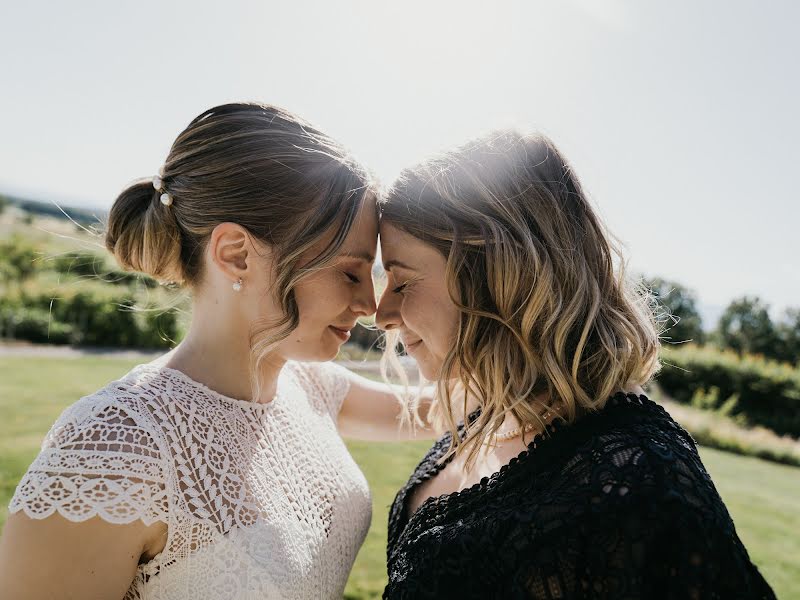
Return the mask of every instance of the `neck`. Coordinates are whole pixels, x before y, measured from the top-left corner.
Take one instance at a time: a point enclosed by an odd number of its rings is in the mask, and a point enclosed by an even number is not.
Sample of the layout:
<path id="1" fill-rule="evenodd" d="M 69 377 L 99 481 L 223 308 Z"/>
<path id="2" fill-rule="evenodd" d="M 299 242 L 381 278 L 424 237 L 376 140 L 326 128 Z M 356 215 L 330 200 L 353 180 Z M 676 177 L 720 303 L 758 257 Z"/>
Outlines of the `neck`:
<path id="1" fill-rule="evenodd" d="M 266 403 L 270 402 L 276 394 L 278 376 L 286 361 L 274 355 L 261 362 L 260 369 L 261 387 L 258 398 L 253 398 L 253 382 L 249 370 L 250 353 L 249 342 L 250 333 L 246 323 L 223 322 L 218 315 L 224 311 L 217 310 L 213 316 L 201 306 L 194 304 L 192 314 L 192 321 L 186 337 L 171 353 L 166 366 L 181 371 L 194 380 L 221 394 L 236 399 Z"/>

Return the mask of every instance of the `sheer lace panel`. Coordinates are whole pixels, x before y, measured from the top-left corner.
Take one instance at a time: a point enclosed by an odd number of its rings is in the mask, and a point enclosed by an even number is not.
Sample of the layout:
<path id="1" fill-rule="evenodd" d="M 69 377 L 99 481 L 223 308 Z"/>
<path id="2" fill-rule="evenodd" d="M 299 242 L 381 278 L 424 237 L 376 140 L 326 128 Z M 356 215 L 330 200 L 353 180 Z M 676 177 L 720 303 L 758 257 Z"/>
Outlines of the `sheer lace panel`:
<path id="1" fill-rule="evenodd" d="M 20 482 L 9 506 L 10 513 L 22 510 L 31 518 L 44 518 L 56 512 L 73 521 L 83 521 L 97 515 L 112 523 L 122 524 L 141 519 L 148 525 L 165 518 L 168 503 L 161 454 L 152 434 L 142 423 L 142 419 L 128 408 L 105 399 L 95 403 L 82 401 L 65 410 L 45 437 L 40 452 Z"/>
<path id="2" fill-rule="evenodd" d="M 336 423 L 344 399 L 349 389 L 348 371 L 343 367 L 331 362 L 307 364 L 300 372 L 301 377 L 312 392 L 311 396 L 315 399 L 317 408 L 326 410 Z"/>

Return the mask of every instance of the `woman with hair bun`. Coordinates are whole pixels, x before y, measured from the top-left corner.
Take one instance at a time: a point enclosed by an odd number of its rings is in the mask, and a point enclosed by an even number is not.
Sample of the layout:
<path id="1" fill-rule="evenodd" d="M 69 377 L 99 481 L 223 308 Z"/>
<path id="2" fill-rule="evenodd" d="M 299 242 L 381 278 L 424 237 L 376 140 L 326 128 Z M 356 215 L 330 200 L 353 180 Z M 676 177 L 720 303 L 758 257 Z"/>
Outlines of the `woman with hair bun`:
<path id="1" fill-rule="evenodd" d="M 123 268 L 184 285 L 192 292 L 192 321 L 187 336 L 174 350 L 69 406 L 48 432 L 41 450 L 15 490 L 0 545 L 0 598 L 112 598 L 170 600 L 293 598 L 300 599 L 341 598 L 351 567 L 369 526 L 372 506 L 366 481 L 348 452 L 339 434 L 366 439 L 399 439 L 412 433 L 397 426 L 400 407 L 392 390 L 356 376 L 331 363 L 358 319 L 376 311 L 371 272 L 377 241 L 376 193 L 367 172 L 334 141 L 290 112 L 261 104 L 229 104 L 204 111 L 177 137 L 159 175 L 133 184 L 118 196 L 107 219 L 106 246 Z"/>
<path id="2" fill-rule="evenodd" d="M 627 281 L 621 256 L 584 195 L 575 174 L 548 138 L 502 130 L 404 171 L 381 203 L 381 253 L 389 280 L 378 307 L 377 324 L 388 332 L 387 360 L 399 341 L 427 379 L 437 382 L 438 392 L 428 414 L 443 433 L 415 470 L 389 510 L 387 599 L 454 598 L 542 599 L 775 598 L 749 557 L 726 509 L 700 459 L 692 438 L 642 390 L 659 368 L 659 339 L 648 293 Z"/>

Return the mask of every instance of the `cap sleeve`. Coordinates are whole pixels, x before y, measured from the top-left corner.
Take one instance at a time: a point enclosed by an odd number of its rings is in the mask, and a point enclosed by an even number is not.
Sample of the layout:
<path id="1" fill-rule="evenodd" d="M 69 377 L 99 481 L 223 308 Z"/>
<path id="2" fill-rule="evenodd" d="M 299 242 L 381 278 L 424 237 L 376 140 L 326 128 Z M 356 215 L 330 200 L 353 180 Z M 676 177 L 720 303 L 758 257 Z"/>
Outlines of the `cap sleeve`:
<path id="1" fill-rule="evenodd" d="M 333 362 L 317 362 L 315 363 L 297 363 L 297 367 L 301 373 L 310 398 L 313 403 L 330 414 L 335 423 L 345 398 L 350 388 L 350 372 L 345 368 Z"/>
<path id="2" fill-rule="evenodd" d="M 72 405 L 61 414 L 43 440 L 41 450 L 20 481 L 9 505 L 10 514 L 22 510 L 29 518 L 42 519 L 57 513 L 71 521 L 80 522 L 97 515 L 111 523 L 122 524 L 141 519 L 148 525 L 158 520 L 166 521 L 167 499 L 164 471 L 156 435 L 146 419 L 136 409 L 106 397 L 89 396 Z"/>

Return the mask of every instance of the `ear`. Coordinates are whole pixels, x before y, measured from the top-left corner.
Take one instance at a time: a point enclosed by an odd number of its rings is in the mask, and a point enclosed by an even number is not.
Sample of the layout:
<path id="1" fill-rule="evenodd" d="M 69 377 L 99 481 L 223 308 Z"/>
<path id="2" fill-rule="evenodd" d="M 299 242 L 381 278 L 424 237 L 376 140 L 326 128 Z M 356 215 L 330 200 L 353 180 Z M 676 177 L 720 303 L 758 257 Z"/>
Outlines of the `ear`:
<path id="1" fill-rule="evenodd" d="M 208 246 L 209 257 L 225 275 L 233 282 L 239 279 L 246 281 L 256 268 L 255 259 L 263 257 L 267 249 L 263 248 L 264 244 L 258 244 L 258 249 L 251 235 L 244 227 L 234 223 L 224 222 L 216 226 L 212 232 Z"/>

